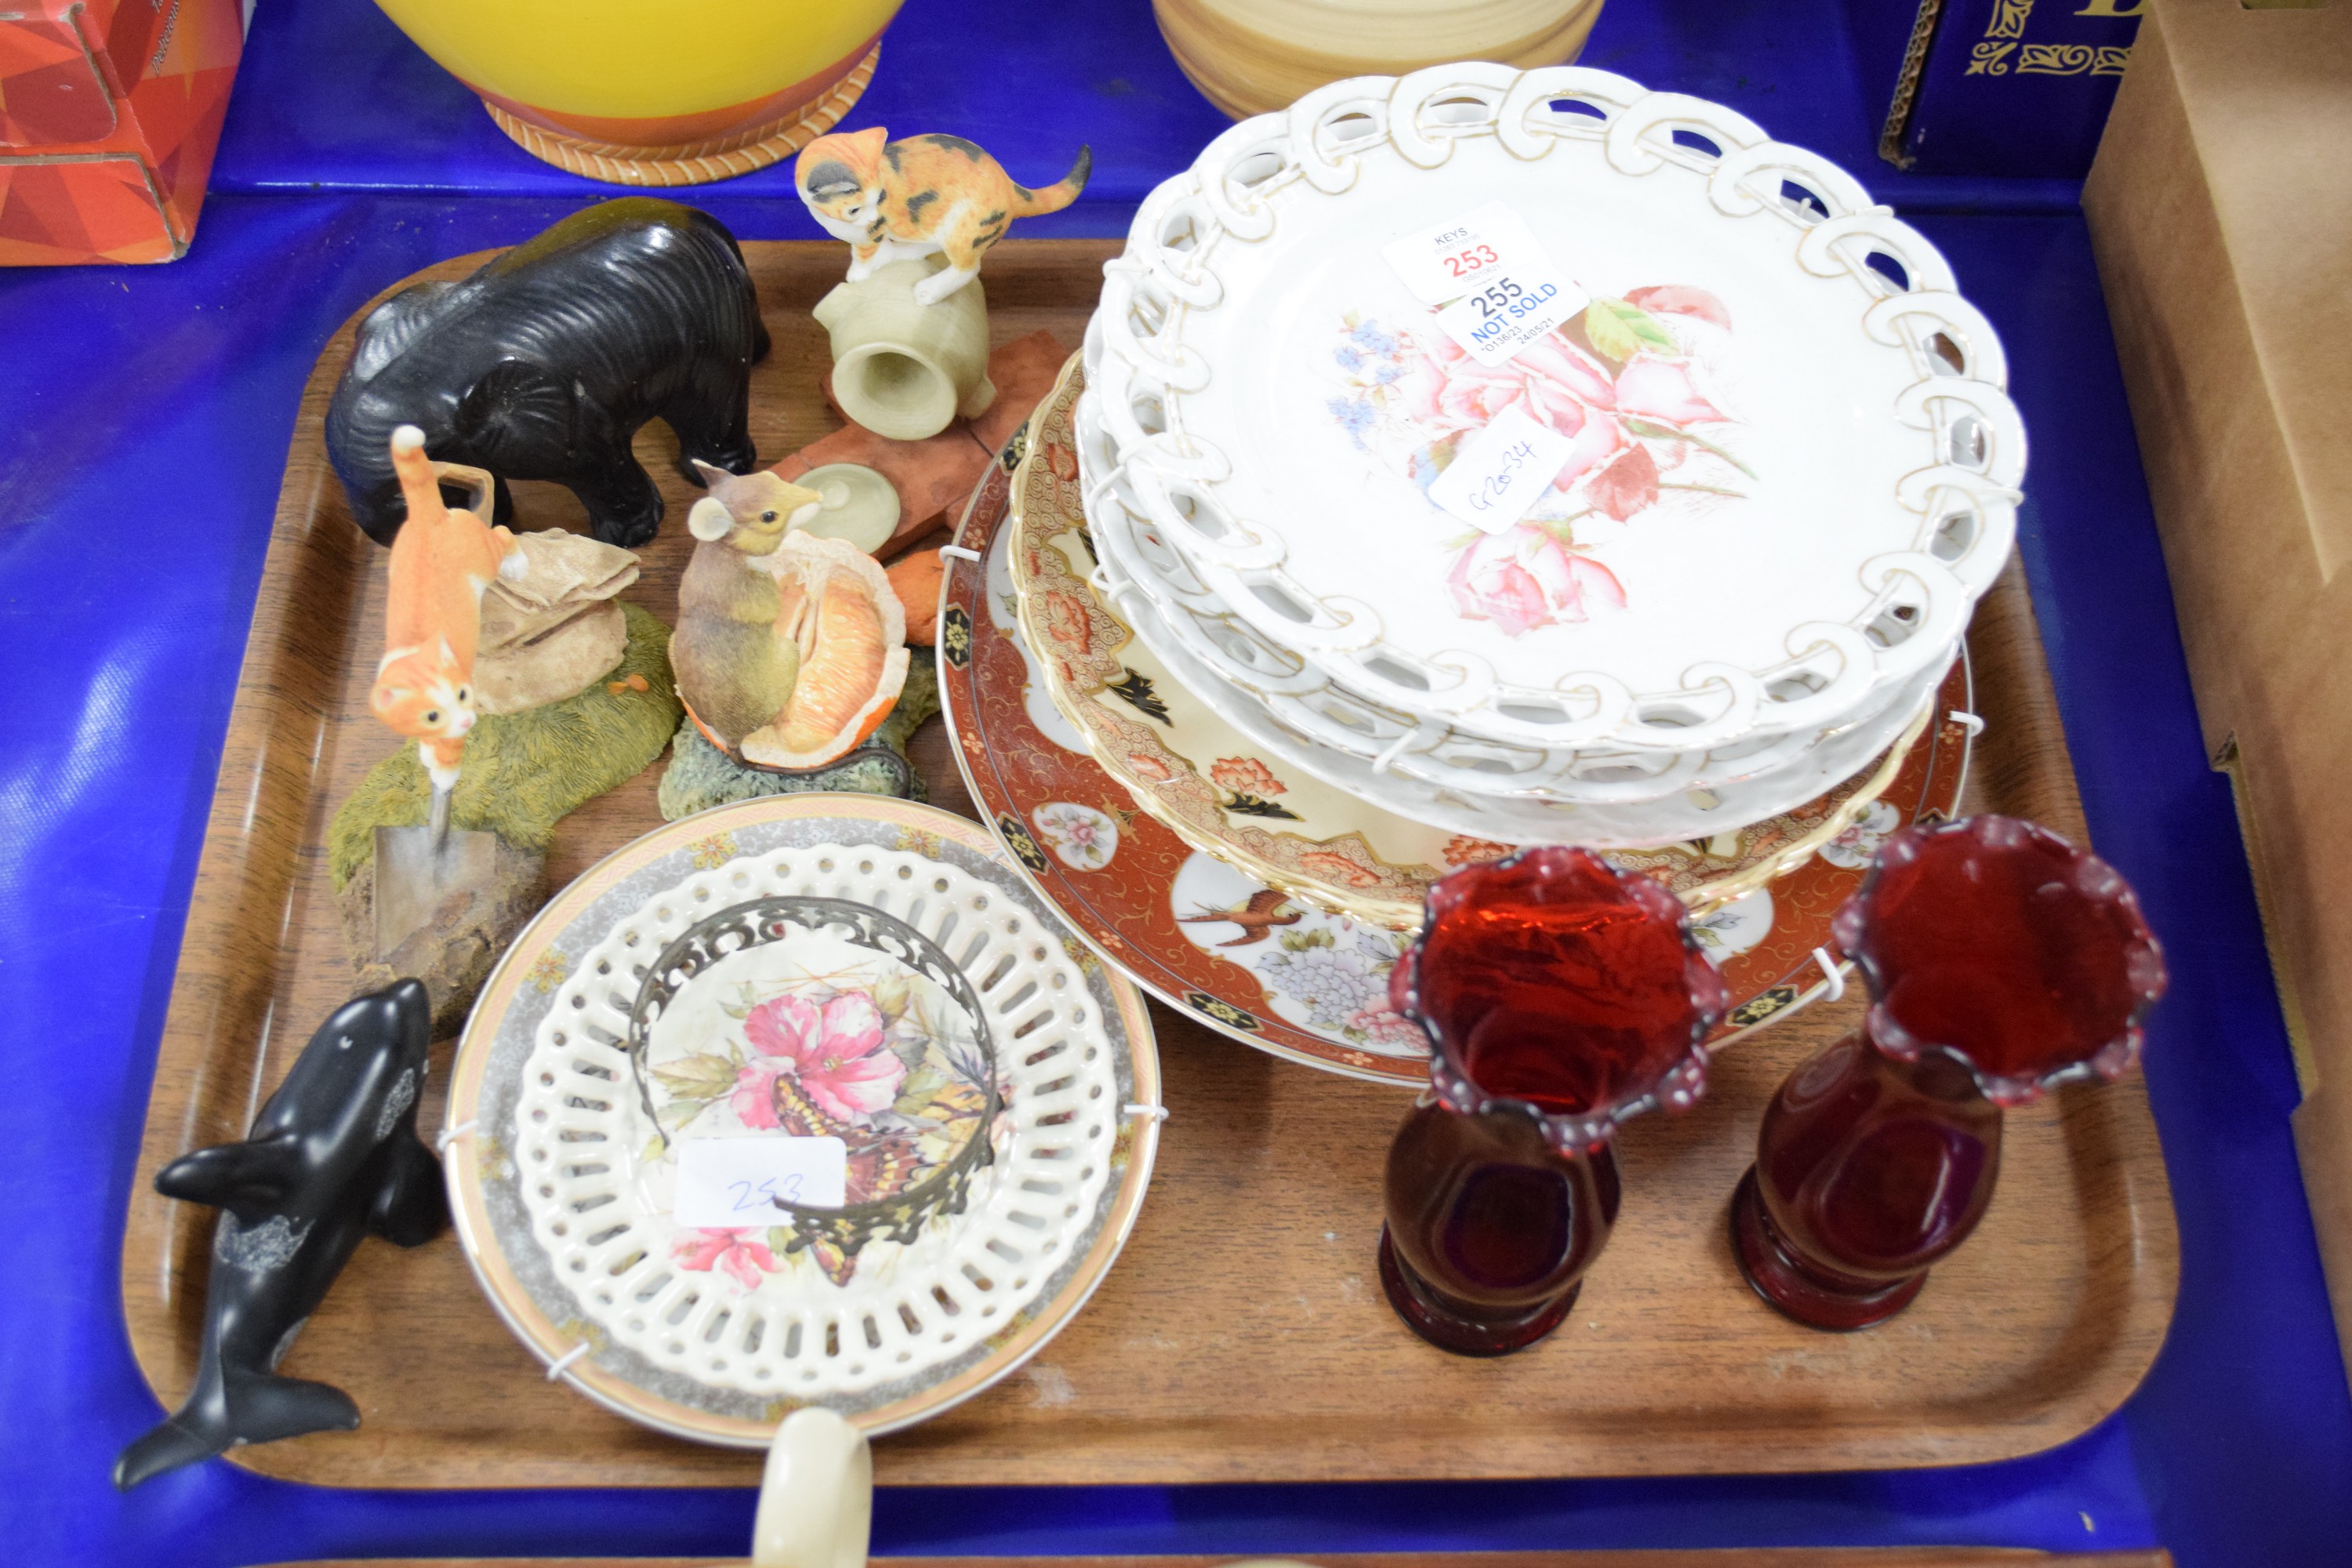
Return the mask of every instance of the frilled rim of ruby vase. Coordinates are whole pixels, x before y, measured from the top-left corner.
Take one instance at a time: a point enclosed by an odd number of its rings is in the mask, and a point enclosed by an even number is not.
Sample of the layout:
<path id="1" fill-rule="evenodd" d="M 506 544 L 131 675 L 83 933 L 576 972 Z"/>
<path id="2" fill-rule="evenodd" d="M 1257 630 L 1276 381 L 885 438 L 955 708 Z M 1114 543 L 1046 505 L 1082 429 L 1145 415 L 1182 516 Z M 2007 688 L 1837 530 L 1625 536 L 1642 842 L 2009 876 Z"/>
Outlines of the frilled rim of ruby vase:
<path id="1" fill-rule="evenodd" d="M 2132 1069 L 2141 1051 L 2145 1016 L 2168 989 L 2168 978 L 2161 949 L 2128 882 L 2108 862 L 2037 823 L 1995 814 L 1984 814 L 1944 823 L 1907 826 L 1888 837 L 1878 851 L 1861 887 L 1832 919 L 1832 934 L 1838 949 L 1855 962 L 1873 997 L 1864 1027 L 1874 1048 L 1897 1060 L 1915 1061 L 1927 1052 L 1937 1051 L 1966 1068 L 1987 1100 L 2004 1108 L 2027 1104 L 2072 1081 L 2119 1079 Z M 1988 850 L 2001 851 L 2032 843 L 2063 852 L 2077 890 L 2121 913 L 2127 928 L 2120 956 L 2132 1006 L 2115 1035 L 2088 1053 L 2053 1057 L 2036 1072 L 2006 1075 L 1981 1066 L 1961 1047 L 1921 1038 L 1905 1026 L 1883 1000 L 1895 981 L 1874 952 L 1870 938 L 1874 901 L 1885 872 L 1916 861 L 1932 843 L 1955 837 L 1969 837 Z"/>
<path id="2" fill-rule="evenodd" d="M 1597 1154 L 1607 1146 L 1621 1123 L 1654 1107 L 1679 1113 L 1700 1100 L 1706 1089 L 1706 1039 L 1730 1006 L 1727 986 L 1690 929 L 1687 907 L 1662 884 L 1647 877 L 1620 870 L 1582 847 L 1535 845 L 1494 861 L 1465 867 L 1432 884 L 1424 897 L 1423 935 L 1400 957 L 1391 978 L 1391 1007 L 1420 1028 L 1431 1042 L 1430 1073 L 1433 1089 L 1441 1103 L 1464 1115 L 1507 1110 L 1529 1116 L 1541 1126 L 1549 1142 L 1564 1153 Z M 1647 916 L 1675 927 L 1685 952 L 1685 983 L 1694 1004 L 1687 1051 L 1649 1085 L 1580 1112 L 1547 1110 L 1523 1099 L 1488 1093 L 1469 1076 L 1451 1039 L 1420 1010 L 1420 963 L 1428 936 L 1466 902 L 1475 882 L 1511 870 L 1531 858 L 1578 856 L 1615 882 Z"/>

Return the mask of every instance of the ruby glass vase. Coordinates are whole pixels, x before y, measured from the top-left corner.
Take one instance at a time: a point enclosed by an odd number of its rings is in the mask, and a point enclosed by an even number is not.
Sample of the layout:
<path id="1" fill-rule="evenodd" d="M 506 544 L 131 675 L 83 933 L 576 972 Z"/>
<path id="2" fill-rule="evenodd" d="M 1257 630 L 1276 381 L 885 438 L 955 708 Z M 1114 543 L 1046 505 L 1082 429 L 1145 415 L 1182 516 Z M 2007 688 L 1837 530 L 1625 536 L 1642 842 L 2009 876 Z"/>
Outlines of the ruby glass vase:
<path id="1" fill-rule="evenodd" d="M 1728 1005 L 1724 984 L 1690 933 L 1681 902 L 1654 880 L 1621 873 L 1582 849 L 1547 847 L 1453 873 L 1430 890 L 1422 936 L 1392 972 L 1392 1005 L 1430 1036 L 1433 1085 L 1397 1133 L 1387 1161 L 1380 1277 L 1392 1307 L 1424 1339 L 1460 1354 L 1499 1355 L 1538 1341 L 1564 1318 L 1616 1217 L 1621 1187 L 1608 1140 L 1622 1120 L 1656 1104 L 1685 1108 L 1704 1089 L 1704 1041 Z"/>
<path id="2" fill-rule="evenodd" d="M 2043 828 L 2014 818 L 1988 816 L 1898 832 L 1885 844 L 1862 888 L 1835 918 L 1834 940 L 1862 970 L 1873 1002 L 1864 1024 L 1792 1071 L 1766 1110 L 1756 1162 L 1735 1193 L 1730 1225 L 1743 1273 L 1765 1300 L 1802 1323 L 1832 1331 L 1867 1328 L 1904 1310 L 1923 1288 L 1930 1267 L 1967 1240 L 1989 1205 L 1999 1173 L 2002 1112 L 2071 1080 L 2119 1078 L 2137 1060 L 2144 1016 L 2166 987 L 2161 952 L 2126 882 L 2107 864 Z"/>

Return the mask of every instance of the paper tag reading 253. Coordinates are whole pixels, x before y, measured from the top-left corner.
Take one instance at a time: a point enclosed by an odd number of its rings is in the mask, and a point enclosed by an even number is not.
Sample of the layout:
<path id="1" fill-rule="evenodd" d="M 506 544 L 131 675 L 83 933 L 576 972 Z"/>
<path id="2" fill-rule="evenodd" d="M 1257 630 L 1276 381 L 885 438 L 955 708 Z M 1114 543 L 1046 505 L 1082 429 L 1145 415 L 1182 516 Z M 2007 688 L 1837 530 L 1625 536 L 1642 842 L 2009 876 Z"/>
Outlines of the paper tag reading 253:
<path id="1" fill-rule="evenodd" d="M 1575 450 L 1571 439 L 1538 423 L 1515 405 L 1462 442 L 1453 459 L 1428 487 L 1429 498 L 1447 512 L 1492 534 L 1517 524 L 1541 497 Z"/>
<path id="2" fill-rule="evenodd" d="M 1489 202 L 1457 219 L 1401 238 L 1383 247 L 1383 255 L 1408 288 L 1426 304 L 1448 306 L 1438 316 L 1440 326 L 1483 365 L 1501 364 L 1587 307 L 1588 294 L 1557 268 L 1523 218 L 1502 202 Z"/>
<path id="3" fill-rule="evenodd" d="M 679 1226 L 692 1228 L 761 1228 L 786 1222 L 774 1201 L 828 1207 L 842 1207 L 845 1196 L 846 1149 L 841 1138 L 767 1135 L 734 1138 L 680 1139 L 673 1218 Z"/>

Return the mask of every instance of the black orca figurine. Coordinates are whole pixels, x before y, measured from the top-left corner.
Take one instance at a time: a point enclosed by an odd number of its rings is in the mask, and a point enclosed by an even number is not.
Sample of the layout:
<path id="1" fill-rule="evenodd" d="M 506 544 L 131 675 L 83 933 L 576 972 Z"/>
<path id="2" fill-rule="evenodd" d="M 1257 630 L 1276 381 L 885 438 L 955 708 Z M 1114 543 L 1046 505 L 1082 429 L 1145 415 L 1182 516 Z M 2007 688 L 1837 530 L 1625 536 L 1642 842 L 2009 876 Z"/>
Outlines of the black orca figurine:
<path id="1" fill-rule="evenodd" d="M 156 1175 L 156 1189 L 164 1195 L 221 1208 L 213 1245 L 205 1331 L 194 1386 L 180 1411 L 122 1451 L 112 1476 L 120 1489 L 237 1446 L 360 1425 L 359 1409 L 344 1393 L 328 1384 L 277 1376 L 274 1369 L 368 1230 L 403 1247 L 416 1247 L 437 1234 L 448 1218 L 441 1169 L 415 1131 L 415 1105 L 426 1071 L 431 1006 L 424 984 L 406 978 L 387 989 L 347 1003 L 320 1026 L 260 1113 L 247 1142 L 199 1150 L 173 1162 Z"/>

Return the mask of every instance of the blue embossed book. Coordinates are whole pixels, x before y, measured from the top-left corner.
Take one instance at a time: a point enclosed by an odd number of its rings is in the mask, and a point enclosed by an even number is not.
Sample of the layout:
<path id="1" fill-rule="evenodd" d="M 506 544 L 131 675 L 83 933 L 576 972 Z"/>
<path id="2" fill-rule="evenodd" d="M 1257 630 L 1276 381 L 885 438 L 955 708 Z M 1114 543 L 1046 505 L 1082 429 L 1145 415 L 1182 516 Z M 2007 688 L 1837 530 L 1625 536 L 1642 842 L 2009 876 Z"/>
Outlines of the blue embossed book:
<path id="1" fill-rule="evenodd" d="M 1879 155 L 1900 167 L 1921 174 L 2079 179 L 2088 171 L 2146 0 L 1846 0 L 1865 93 L 1886 106 Z"/>

